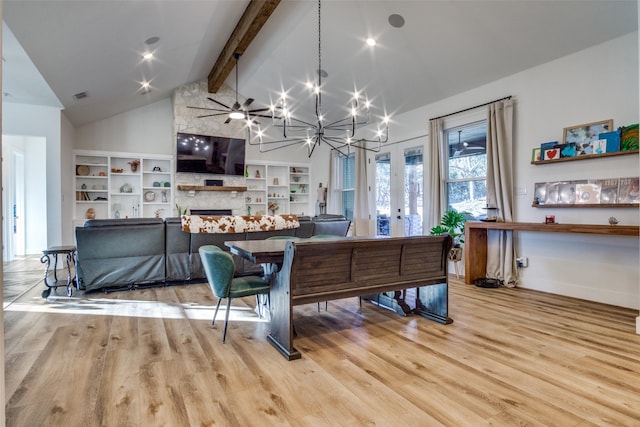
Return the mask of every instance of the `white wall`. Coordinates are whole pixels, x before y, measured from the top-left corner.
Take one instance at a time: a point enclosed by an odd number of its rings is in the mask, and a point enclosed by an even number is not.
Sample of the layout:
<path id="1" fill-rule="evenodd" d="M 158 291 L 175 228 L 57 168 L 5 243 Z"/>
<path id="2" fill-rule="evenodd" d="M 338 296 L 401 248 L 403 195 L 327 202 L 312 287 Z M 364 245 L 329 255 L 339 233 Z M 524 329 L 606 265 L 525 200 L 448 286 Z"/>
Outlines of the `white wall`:
<path id="1" fill-rule="evenodd" d="M 157 154 L 174 154 L 175 148 L 175 142 L 172 136 L 173 130 L 173 111 L 170 97 L 151 104 L 96 122 L 77 128 L 75 138 L 74 149 Z"/>
<path id="2" fill-rule="evenodd" d="M 34 173 L 38 175 L 39 185 L 46 188 L 46 238 L 47 246 L 61 245 L 63 241 L 62 232 L 62 196 L 61 167 L 62 163 L 61 144 L 61 118 L 60 108 L 9 103 L 3 103 L 2 122 L 4 135 L 18 135 L 42 137 L 46 138 L 46 167 L 37 170 L 27 163 L 27 174 Z M 42 251 L 45 247 L 38 247 L 37 252 Z M 44 169 L 47 175 L 41 174 Z M 28 248 L 34 246 L 27 243 Z"/>
<path id="3" fill-rule="evenodd" d="M 640 163 L 636 155 L 535 166 L 530 164 L 532 148 L 546 141 L 561 140 L 564 127 L 612 118 L 616 127 L 638 122 L 638 32 L 608 42 L 508 77 L 433 104 L 428 105 L 394 118 L 392 138 L 399 140 L 428 132 L 428 119 L 511 95 L 515 98 L 515 115 L 514 186 L 526 188 L 526 194 L 515 196 L 515 221 L 541 222 L 546 214 L 554 214 L 558 222 L 573 223 L 606 224 L 609 216 L 616 216 L 622 224 L 639 225 L 640 219 L 638 208 L 592 208 L 539 209 L 531 207 L 533 183 L 557 180 L 635 176 L 640 175 Z M 543 233 L 519 233 L 518 255 L 529 257 L 529 267 L 521 270 L 520 286 L 638 309 L 640 276 L 639 238 Z"/>
<path id="4" fill-rule="evenodd" d="M 62 241 L 63 245 L 75 245 L 73 218 L 74 214 L 75 190 L 75 170 L 73 164 L 73 158 L 72 154 L 74 146 L 75 136 L 75 129 L 71 123 L 63 113 L 61 116 L 61 164 L 62 200 Z"/>

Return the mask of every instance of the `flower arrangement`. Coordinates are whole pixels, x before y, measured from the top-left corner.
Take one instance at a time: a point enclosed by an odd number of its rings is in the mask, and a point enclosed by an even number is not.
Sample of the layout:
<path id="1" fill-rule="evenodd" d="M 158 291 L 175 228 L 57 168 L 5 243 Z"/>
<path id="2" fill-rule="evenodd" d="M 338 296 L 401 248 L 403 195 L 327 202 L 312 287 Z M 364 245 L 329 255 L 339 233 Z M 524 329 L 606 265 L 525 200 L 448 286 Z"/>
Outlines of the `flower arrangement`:
<path id="1" fill-rule="evenodd" d="M 269 203 L 268 208 L 270 212 L 275 213 L 279 208 L 279 206 L 277 202 L 273 201 Z"/>
<path id="2" fill-rule="evenodd" d="M 133 160 L 128 162 L 129 165 L 132 172 L 137 172 L 138 167 L 140 163 L 140 161 L 139 159 L 135 159 Z"/>

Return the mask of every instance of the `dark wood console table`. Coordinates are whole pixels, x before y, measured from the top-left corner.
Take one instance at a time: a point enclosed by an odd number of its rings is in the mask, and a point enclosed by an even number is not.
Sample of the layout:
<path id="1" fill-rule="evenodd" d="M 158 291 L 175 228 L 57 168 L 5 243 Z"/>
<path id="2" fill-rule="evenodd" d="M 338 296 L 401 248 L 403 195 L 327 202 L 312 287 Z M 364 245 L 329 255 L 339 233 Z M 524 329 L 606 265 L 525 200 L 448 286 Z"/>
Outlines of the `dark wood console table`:
<path id="1" fill-rule="evenodd" d="M 505 230 L 518 231 L 541 232 L 574 233 L 607 235 L 614 236 L 640 236 L 640 226 L 577 224 L 552 224 L 517 222 L 482 222 L 468 221 L 465 225 L 465 243 L 464 247 L 465 257 L 465 283 L 472 284 L 476 280 L 486 276 L 487 241 L 487 230 Z"/>

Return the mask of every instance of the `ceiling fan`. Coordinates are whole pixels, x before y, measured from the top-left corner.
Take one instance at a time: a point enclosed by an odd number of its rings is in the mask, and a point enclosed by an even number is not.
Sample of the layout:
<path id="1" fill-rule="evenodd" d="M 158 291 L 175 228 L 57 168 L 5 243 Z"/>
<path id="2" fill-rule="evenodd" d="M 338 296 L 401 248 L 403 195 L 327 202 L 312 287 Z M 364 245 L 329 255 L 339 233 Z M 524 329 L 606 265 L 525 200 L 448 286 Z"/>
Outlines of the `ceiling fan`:
<path id="1" fill-rule="evenodd" d="M 466 156 L 470 155 L 481 154 L 486 151 L 486 141 L 466 142 L 468 141 L 462 142 L 461 137 L 462 130 L 458 130 L 458 142 L 456 145 L 452 146 L 453 150 L 452 156 Z"/>
<path id="2" fill-rule="evenodd" d="M 238 100 L 238 61 L 240 54 L 236 53 L 232 54 L 236 61 L 235 69 L 236 73 L 235 90 L 235 95 L 236 99 L 234 104 L 230 107 L 221 102 L 216 100 L 211 97 L 206 98 L 225 109 L 187 106 L 187 108 L 201 110 L 212 111 L 210 113 L 197 116 L 197 118 L 202 118 L 227 115 L 228 116 L 224 123 L 228 123 L 232 120 L 240 120 L 242 119 L 253 120 L 253 117 L 262 117 L 271 118 L 271 115 L 257 114 L 262 112 L 271 111 L 270 107 L 250 110 L 247 108 L 253 103 L 254 99 L 252 98 L 247 98 L 243 104 L 240 104 Z"/>

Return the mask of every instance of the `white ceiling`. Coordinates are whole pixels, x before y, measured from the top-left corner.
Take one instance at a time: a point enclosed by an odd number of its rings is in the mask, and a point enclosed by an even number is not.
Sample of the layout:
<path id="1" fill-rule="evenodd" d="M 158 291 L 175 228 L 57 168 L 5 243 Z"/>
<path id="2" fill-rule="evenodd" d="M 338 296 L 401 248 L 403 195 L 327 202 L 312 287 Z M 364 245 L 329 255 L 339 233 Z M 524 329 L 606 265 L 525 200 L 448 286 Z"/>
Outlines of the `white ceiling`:
<path id="1" fill-rule="evenodd" d="M 322 68 L 328 72 L 323 98 L 325 109 L 346 105 L 349 92 L 355 87 L 365 91 L 382 113 L 398 114 L 637 30 L 637 0 L 569 1 L 546 0 L 378 1 L 325 0 L 322 4 Z M 5 0 L 3 4 L 4 21 L 19 43 L 10 35 L 3 38 L 3 101 L 48 105 L 62 104 L 68 117 L 76 127 L 170 96 L 174 88 L 206 77 L 247 4 L 246 0 L 67 1 Z M 317 2 L 283 0 L 240 61 L 239 93 L 256 99 L 252 107 L 266 105 L 284 88 L 300 88 L 308 78 L 315 78 L 317 65 Z M 145 49 L 144 40 L 157 35 L 162 40 L 154 46 L 157 58 L 150 64 L 142 63 L 140 55 Z M 405 17 L 406 25 L 400 29 L 389 26 L 388 17 L 392 12 Z M 48 91 L 33 69 L 30 73 L 25 51 L 52 91 Z M 138 83 L 150 79 L 153 90 L 148 94 L 140 94 Z M 377 37 L 378 45 L 373 49 L 366 46 L 363 39 L 369 36 Z M 86 90 L 90 96 L 78 102 L 72 95 Z M 291 92 L 296 99 L 306 101 L 304 93 Z M 233 72 L 226 81 L 233 88 L 235 79 Z"/>

